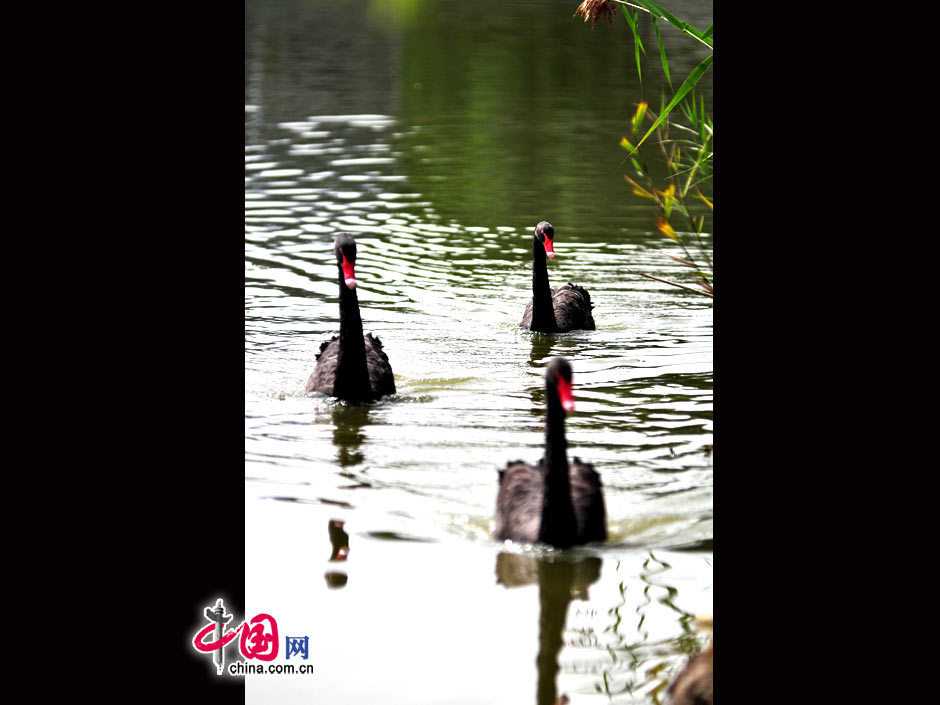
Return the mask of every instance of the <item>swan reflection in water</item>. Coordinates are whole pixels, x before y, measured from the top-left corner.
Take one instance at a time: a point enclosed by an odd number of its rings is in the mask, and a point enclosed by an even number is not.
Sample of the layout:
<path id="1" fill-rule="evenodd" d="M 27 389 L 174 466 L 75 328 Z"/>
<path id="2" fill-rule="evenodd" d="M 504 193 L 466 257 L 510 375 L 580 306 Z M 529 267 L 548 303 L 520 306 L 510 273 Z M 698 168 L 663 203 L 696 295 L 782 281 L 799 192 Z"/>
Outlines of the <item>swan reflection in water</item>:
<path id="1" fill-rule="evenodd" d="M 539 589 L 540 614 L 539 621 L 539 650 L 537 658 L 537 705 L 562 705 L 568 702 L 567 695 L 557 695 L 558 656 L 562 647 L 568 607 L 572 600 L 589 600 L 588 588 L 600 578 L 602 562 L 600 558 L 592 556 L 547 556 L 539 557 L 502 552 L 497 556 L 496 567 L 497 583 L 509 588 L 538 583 Z"/>
<path id="2" fill-rule="evenodd" d="M 553 356 L 573 356 L 582 351 L 583 345 L 577 337 L 547 333 L 539 333 L 535 332 L 531 334 L 530 341 L 531 346 L 529 360 L 529 367 L 536 370 L 542 370 Z M 541 390 L 541 384 L 537 388 Z"/>
<path id="3" fill-rule="evenodd" d="M 344 528 L 345 521 L 332 518 L 328 523 L 328 533 L 332 549 L 328 562 L 346 562 L 349 552 L 349 537 Z M 335 570 L 326 572 L 324 576 L 329 588 L 336 589 L 344 587 L 349 580 L 346 572 Z"/>
<path id="4" fill-rule="evenodd" d="M 531 348 L 529 362 L 529 366 L 533 368 L 540 368 L 544 366 L 543 362 L 547 362 L 551 356 L 553 348 L 558 341 L 555 336 L 544 334 L 533 334 L 531 340 Z"/>
<path id="5" fill-rule="evenodd" d="M 344 468 L 359 465 L 364 462 L 364 456 L 359 449 L 367 438 L 362 429 L 368 424 L 370 410 L 369 406 L 357 405 L 337 404 L 332 411 L 332 419 L 334 424 L 333 443 L 337 448 L 337 463 Z"/>

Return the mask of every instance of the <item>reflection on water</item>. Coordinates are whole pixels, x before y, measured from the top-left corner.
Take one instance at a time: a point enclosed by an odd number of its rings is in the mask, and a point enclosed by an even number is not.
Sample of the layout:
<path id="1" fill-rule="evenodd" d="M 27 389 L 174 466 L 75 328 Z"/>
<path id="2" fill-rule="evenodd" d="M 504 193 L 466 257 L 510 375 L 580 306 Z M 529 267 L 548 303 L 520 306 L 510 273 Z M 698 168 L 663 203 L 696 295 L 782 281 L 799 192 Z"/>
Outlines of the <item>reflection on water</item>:
<path id="1" fill-rule="evenodd" d="M 333 443 L 337 448 L 337 462 L 342 468 L 363 464 L 364 456 L 359 450 L 366 438 L 363 428 L 367 426 L 369 419 L 369 409 L 368 405 L 343 404 L 339 403 L 333 408 L 332 417 L 334 426 L 333 437 Z"/>
<path id="2" fill-rule="evenodd" d="M 713 690 L 713 670 L 714 650 L 713 643 L 709 643 L 706 648 L 694 656 L 674 680 L 667 689 L 670 705 L 712 705 L 714 701 Z"/>
<path id="3" fill-rule="evenodd" d="M 318 677 L 297 683 L 290 678 L 248 678 L 247 702 L 531 702 L 538 625 L 544 600 L 546 617 L 563 632 L 556 688 L 576 702 L 653 702 L 700 638 L 691 630 L 687 615 L 711 611 L 712 453 L 712 303 L 629 273 L 635 269 L 670 279 L 683 270 L 669 258 L 675 246 L 656 232 L 654 211 L 629 195 L 617 142 L 640 96 L 658 101 L 654 51 L 644 87 L 638 84 L 621 32 L 590 30 L 553 0 L 327 2 L 326 0 L 252 0 L 248 6 L 245 146 L 246 594 L 255 611 L 276 610 L 279 619 L 306 626 L 332 647 L 318 656 Z M 575 370 L 576 412 L 565 421 L 570 448 L 595 465 L 604 482 L 610 540 L 591 552 L 599 572 L 584 594 L 561 608 L 564 591 L 542 595 L 538 567 L 531 582 L 511 591 L 492 583 L 493 562 L 501 548 L 490 539 L 499 468 L 509 459 L 542 457 L 544 365 L 564 354 Z M 358 291 L 365 331 L 380 335 L 396 375 L 398 394 L 372 405 L 344 405 L 302 393 L 317 351 L 338 328 L 333 238 L 337 232 L 354 232 L 359 247 Z M 574 281 L 590 289 L 598 330 L 536 336 L 517 327 L 531 292 L 531 228 L 548 218 L 558 231 L 557 258 L 549 267 L 554 285 Z M 688 43 L 664 30 L 676 76 L 695 64 L 698 57 Z M 356 543 L 355 559 L 320 563 L 342 535 Z M 710 5 L 676 2 L 675 14 L 710 25 Z M 382 689 L 357 676 L 364 660 Z M 467 670 L 492 675 L 467 684 Z M 547 580 L 546 587 L 565 583 L 564 575 Z"/>
<path id="4" fill-rule="evenodd" d="M 348 581 L 348 577 L 345 572 L 337 571 L 327 571 L 324 575 L 328 586 L 332 589 L 338 589 L 344 587 Z"/>
<path id="5" fill-rule="evenodd" d="M 339 562 L 347 560 L 349 552 L 349 537 L 344 528 L 345 521 L 333 519 L 329 521 L 328 528 L 329 536 L 332 548 L 331 554 L 329 560 L 332 562 Z"/>
<path id="6" fill-rule="evenodd" d="M 507 587 L 515 587 L 536 582 L 539 588 L 539 614 L 536 705 L 554 705 L 559 700 L 556 681 L 559 669 L 558 657 L 564 642 L 563 637 L 569 604 L 573 599 L 588 600 L 588 586 L 597 581 L 600 575 L 602 562 L 599 558 L 592 556 L 578 558 L 545 556 L 539 557 L 502 552 L 497 556 L 496 571 L 498 583 Z"/>
<path id="7" fill-rule="evenodd" d="M 332 547 L 329 562 L 343 562 L 347 560 L 349 552 L 349 537 L 344 528 L 345 521 L 332 519 L 328 523 L 328 535 Z M 333 589 L 344 587 L 348 581 L 348 576 L 344 571 L 332 570 L 325 573 L 325 578 L 328 586 Z"/>
<path id="8" fill-rule="evenodd" d="M 549 358 L 553 357 L 553 348 L 558 342 L 555 335 L 536 333 L 528 333 L 531 337 L 531 351 L 529 361 L 531 367 L 543 367 L 540 363 L 547 362 Z"/>
<path id="9" fill-rule="evenodd" d="M 602 670 L 601 690 L 610 697 L 646 693 L 653 703 L 659 703 L 664 692 L 676 674 L 676 656 L 694 654 L 701 649 L 700 636 L 693 630 L 694 618 L 692 613 L 681 608 L 677 603 L 679 589 L 669 583 L 667 578 L 673 567 L 650 552 L 644 559 L 636 583 L 621 582 L 617 585 L 621 602 L 610 610 L 611 624 L 604 630 L 606 646 L 611 656 L 611 663 Z M 665 640 L 657 639 L 651 632 L 654 627 L 650 622 L 650 614 L 661 613 L 663 606 L 674 615 L 674 620 L 680 631 L 677 635 Z M 633 602 L 633 609 L 625 609 Z M 631 597 L 628 592 L 635 593 L 635 597 Z"/>
<path id="10" fill-rule="evenodd" d="M 603 561 L 597 556 L 571 552 L 542 552 L 533 554 L 502 551 L 496 557 L 496 581 L 505 588 L 538 585 L 538 640 L 536 701 L 538 705 L 552 705 L 565 695 L 573 696 L 580 691 L 599 693 L 615 702 L 645 700 L 660 704 L 667 688 L 686 663 L 687 657 L 701 652 L 703 637 L 692 628 L 697 624 L 691 614 L 677 605 L 679 590 L 666 579 L 673 566 L 647 551 L 637 576 L 630 578 L 619 561 L 610 564 L 615 590 L 600 598 L 592 597 L 589 587 L 600 581 Z M 679 628 L 680 636 L 663 640 L 650 636 L 664 617 Z M 705 679 L 702 668 L 693 673 L 695 687 L 700 689 Z M 584 607 L 571 613 L 569 607 L 575 600 L 584 603 Z M 568 686 L 559 687 L 560 675 Z M 559 660 L 564 652 L 569 658 Z"/>

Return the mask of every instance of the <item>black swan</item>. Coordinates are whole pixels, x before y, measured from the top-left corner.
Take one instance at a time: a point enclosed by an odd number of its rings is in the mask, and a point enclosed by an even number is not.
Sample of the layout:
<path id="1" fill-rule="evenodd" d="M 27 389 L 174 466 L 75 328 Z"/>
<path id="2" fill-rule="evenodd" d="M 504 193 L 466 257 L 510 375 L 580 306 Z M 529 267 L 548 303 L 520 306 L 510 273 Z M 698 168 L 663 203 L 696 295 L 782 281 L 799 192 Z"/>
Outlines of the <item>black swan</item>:
<path id="1" fill-rule="evenodd" d="M 355 266 L 357 249 L 355 239 L 349 234 L 340 234 L 335 241 L 334 248 L 338 272 L 340 319 L 340 334 L 321 344 L 316 367 L 307 382 L 305 389 L 307 393 L 316 391 L 352 402 L 373 401 L 384 395 L 396 392 L 393 372 L 380 340 L 371 334 L 364 336 L 356 291 Z"/>
<path id="2" fill-rule="evenodd" d="M 553 226 L 548 221 L 541 221 L 536 225 L 533 240 L 533 299 L 526 307 L 520 327 L 543 333 L 565 332 L 578 329 L 595 330 L 596 326 L 591 312 L 593 308 L 588 290 L 570 283 L 555 289 L 550 288 L 547 267 L 547 258 L 555 259 L 553 244 L 555 235 Z"/>
<path id="3" fill-rule="evenodd" d="M 496 539 L 532 543 L 540 542 L 558 548 L 607 540 L 606 511 L 600 477 L 591 464 L 582 463 L 577 456 L 569 465 L 564 425 L 565 412 L 573 410 L 574 402 L 571 389 L 572 371 L 569 362 L 558 356 L 549 363 L 546 374 L 546 392 L 545 455 L 536 467 L 520 461 L 509 462 L 504 470 L 500 470 L 494 535 Z"/>

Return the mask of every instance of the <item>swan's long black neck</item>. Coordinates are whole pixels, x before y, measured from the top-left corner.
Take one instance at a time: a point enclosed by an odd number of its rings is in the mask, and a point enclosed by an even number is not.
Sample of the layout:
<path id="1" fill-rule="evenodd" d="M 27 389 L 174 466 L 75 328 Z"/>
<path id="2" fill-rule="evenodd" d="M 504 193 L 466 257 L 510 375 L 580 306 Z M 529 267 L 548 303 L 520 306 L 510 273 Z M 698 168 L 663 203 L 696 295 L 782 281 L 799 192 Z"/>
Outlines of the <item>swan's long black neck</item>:
<path id="1" fill-rule="evenodd" d="M 554 332 L 557 328 L 555 317 L 551 290 L 549 282 L 547 266 L 547 258 L 544 246 L 535 235 L 533 239 L 533 306 L 530 330 L 541 332 Z"/>
<path id="2" fill-rule="evenodd" d="M 546 380 L 547 409 L 545 431 L 545 472 L 542 516 L 540 524 L 539 541 L 557 547 L 567 547 L 574 544 L 577 532 L 576 520 L 571 495 L 564 413 L 555 382 Z"/>
<path id="3" fill-rule="evenodd" d="M 338 265 L 340 317 L 340 331 L 338 359 L 334 387 L 334 397 L 350 401 L 358 401 L 370 399 L 371 394 L 362 324 L 356 290 L 346 287 L 342 267 Z"/>

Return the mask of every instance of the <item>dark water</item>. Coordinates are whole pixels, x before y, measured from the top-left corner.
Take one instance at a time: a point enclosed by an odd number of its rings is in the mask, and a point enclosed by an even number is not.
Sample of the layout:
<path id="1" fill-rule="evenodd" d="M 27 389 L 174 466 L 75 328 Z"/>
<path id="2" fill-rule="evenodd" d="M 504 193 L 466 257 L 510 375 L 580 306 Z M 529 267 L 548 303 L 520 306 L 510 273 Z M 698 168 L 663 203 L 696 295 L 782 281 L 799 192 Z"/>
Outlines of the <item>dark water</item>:
<path id="1" fill-rule="evenodd" d="M 246 611 L 269 611 L 309 632 L 316 676 L 250 676 L 247 702 L 412 703 L 543 703 L 564 692 L 573 702 L 657 702 L 670 676 L 705 637 L 693 628 L 692 615 L 712 612 L 712 302 L 636 276 L 636 270 L 667 277 L 681 276 L 672 244 L 654 231 L 655 214 L 626 188 L 620 138 L 637 99 L 659 102 L 658 61 L 651 31 L 645 86 L 639 85 L 622 22 L 593 29 L 570 17 L 578 2 L 295 1 L 249 2 L 246 76 Z M 571 453 L 594 463 L 605 483 L 610 536 L 608 544 L 560 554 L 504 545 L 490 540 L 498 467 L 519 457 L 534 462 L 541 455 L 543 366 L 560 353 L 573 365 L 577 411 L 567 420 Z M 302 393 L 320 343 L 339 329 L 332 237 L 341 230 L 355 233 L 359 246 L 359 296 L 365 328 L 381 336 L 395 372 L 399 395 L 368 407 L 348 407 Z M 553 285 L 573 281 L 591 289 L 598 331 L 536 337 L 516 327 L 530 294 L 531 227 L 543 217 L 555 224 L 557 258 L 549 268 Z M 702 56 L 690 41 L 666 29 L 675 74 L 682 77 Z M 332 560 L 328 520 L 344 520 L 350 549 L 347 560 Z M 711 5 L 685 2 L 669 8 L 702 27 L 710 24 Z"/>

